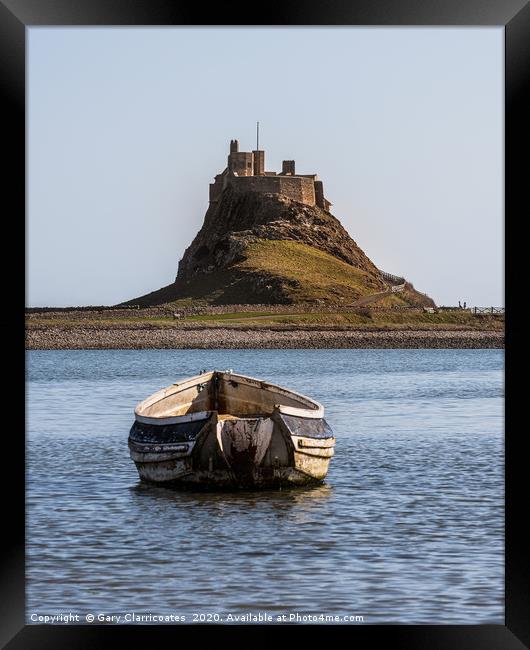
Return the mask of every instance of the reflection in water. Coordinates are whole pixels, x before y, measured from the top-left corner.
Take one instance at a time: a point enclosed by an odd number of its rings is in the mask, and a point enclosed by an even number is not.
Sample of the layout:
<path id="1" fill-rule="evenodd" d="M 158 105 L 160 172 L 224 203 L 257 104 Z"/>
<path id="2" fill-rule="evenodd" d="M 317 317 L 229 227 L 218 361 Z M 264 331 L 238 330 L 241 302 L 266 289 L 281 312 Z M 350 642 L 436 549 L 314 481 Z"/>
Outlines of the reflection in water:
<path id="1" fill-rule="evenodd" d="M 321 508 L 332 493 L 333 487 L 327 484 L 305 487 L 294 487 L 280 490 L 232 491 L 226 492 L 202 490 L 198 491 L 188 490 L 182 491 L 159 487 L 140 482 L 130 490 L 140 499 L 145 499 L 147 507 L 155 507 L 158 503 L 163 502 L 182 511 L 200 512 L 202 517 L 209 519 L 211 523 L 217 518 L 222 518 L 235 512 L 243 514 L 248 511 L 263 508 L 271 511 L 278 520 L 287 515 L 300 525 L 309 521 L 309 513 L 316 508 Z M 138 510 L 146 504 L 137 504 Z"/>
<path id="2" fill-rule="evenodd" d="M 176 507 L 191 507 L 216 509 L 225 507 L 232 508 L 251 508 L 263 502 L 275 508 L 288 508 L 294 506 L 307 509 L 319 501 L 330 497 L 333 489 L 331 485 L 325 483 L 313 486 L 285 488 L 281 489 L 223 491 L 213 490 L 182 490 L 156 486 L 140 482 L 130 490 L 140 498 L 154 499 L 153 501 L 165 500 L 171 503 Z"/>
<path id="3" fill-rule="evenodd" d="M 27 531 L 27 612 L 43 613 L 100 611 L 169 614 L 257 612 L 359 614 L 369 623 L 503 623 L 503 352 L 492 350 L 336 350 L 110 351 L 31 352 L 28 356 Z M 129 456 L 127 437 L 136 403 L 159 388 L 205 367 L 227 367 L 288 386 L 323 402 L 338 443 L 325 484 L 313 487 L 242 492 L 182 492 L 139 483 L 137 471 Z"/>

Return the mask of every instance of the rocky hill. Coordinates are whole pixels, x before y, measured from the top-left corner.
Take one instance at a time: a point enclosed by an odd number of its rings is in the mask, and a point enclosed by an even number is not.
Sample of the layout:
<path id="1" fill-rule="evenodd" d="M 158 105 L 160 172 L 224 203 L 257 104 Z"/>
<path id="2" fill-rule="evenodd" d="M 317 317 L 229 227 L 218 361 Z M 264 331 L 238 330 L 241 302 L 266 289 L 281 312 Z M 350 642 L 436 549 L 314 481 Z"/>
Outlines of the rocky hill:
<path id="1" fill-rule="evenodd" d="M 170 303 L 184 306 L 197 302 L 201 304 L 288 304 L 307 302 L 350 304 L 364 297 L 388 291 L 391 287 L 376 267 L 332 214 L 319 207 L 305 205 L 279 195 L 250 192 L 235 192 L 228 185 L 218 202 L 210 204 L 202 227 L 180 261 L 175 281 L 163 288 L 125 303 L 149 306 Z M 431 299 L 419 293 L 408 282 L 404 291 L 381 297 L 382 304 L 411 305 L 434 305 Z"/>

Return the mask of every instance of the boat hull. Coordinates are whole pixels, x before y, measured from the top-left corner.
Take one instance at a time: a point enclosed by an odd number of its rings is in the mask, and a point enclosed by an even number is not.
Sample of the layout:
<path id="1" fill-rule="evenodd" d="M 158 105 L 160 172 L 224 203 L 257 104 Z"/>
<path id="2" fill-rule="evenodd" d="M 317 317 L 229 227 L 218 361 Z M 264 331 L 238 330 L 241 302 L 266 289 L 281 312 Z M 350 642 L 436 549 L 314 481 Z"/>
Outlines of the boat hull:
<path id="1" fill-rule="evenodd" d="M 170 487 L 220 489 L 245 489 L 317 484 L 323 481 L 327 474 L 330 461 L 334 453 L 335 437 L 323 417 L 318 419 L 289 416 L 276 412 L 270 417 L 220 419 L 214 411 L 202 419 L 191 422 L 161 426 L 134 421 L 129 437 L 130 453 L 142 481 Z"/>

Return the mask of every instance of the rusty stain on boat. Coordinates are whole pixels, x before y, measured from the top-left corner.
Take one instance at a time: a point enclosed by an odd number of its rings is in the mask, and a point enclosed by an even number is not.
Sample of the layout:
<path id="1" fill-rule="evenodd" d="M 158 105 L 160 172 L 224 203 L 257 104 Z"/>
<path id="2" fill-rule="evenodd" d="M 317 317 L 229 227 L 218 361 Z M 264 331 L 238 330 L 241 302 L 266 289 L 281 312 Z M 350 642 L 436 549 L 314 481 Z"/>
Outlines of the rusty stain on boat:
<path id="1" fill-rule="evenodd" d="M 324 408 L 320 403 L 296 392 L 253 378 L 227 371 L 203 371 L 200 375 L 179 382 L 157 392 L 139 404 L 135 410 L 135 421 L 128 436 L 130 453 L 142 481 L 169 486 L 186 487 L 231 488 L 278 487 L 288 485 L 303 485 L 320 482 L 326 477 L 330 461 L 334 453 L 335 439 L 332 431 L 324 418 Z"/>

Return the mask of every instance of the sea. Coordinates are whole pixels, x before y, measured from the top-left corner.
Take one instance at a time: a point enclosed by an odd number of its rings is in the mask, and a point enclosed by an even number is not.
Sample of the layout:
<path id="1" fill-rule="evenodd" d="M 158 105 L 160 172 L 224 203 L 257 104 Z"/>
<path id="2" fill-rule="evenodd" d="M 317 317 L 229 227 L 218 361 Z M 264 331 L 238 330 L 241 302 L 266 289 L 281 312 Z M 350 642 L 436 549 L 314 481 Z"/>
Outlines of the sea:
<path id="1" fill-rule="evenodd" d="M 26 623 L 184 624 L 205 623 L 243 624 L 504 624 L 504 354 L 503 350 L 388 350 L 86 350 L 28 351 L 26 362 Z M 142 484 L 129 454 L 127 439 L 136 404 L 157 390 L 205 369 L 228 369 L 285 386 L 320 401 L 336 438 L 336 451 L 325 483 L 309 488 L 211 493 L 183 492 Z"/>

